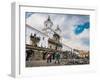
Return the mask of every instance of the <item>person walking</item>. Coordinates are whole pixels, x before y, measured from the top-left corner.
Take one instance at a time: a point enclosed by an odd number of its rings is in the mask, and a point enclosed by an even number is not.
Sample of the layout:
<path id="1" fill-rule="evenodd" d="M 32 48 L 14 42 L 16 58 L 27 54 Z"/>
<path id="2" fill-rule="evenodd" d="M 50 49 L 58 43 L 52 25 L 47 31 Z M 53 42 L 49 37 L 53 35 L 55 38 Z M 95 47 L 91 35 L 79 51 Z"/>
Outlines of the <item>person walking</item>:
<path id="1" fill-rule="evenodd" d="M 61 53 L 57 52 L 55 54 L 55 64 L 60 64 L 60 54 Z"/>
<path id="2" fill-rule="evenodd" d="M 47 63 L 51 63 L 51 54 L 50 51 L 47 55 Z"/>

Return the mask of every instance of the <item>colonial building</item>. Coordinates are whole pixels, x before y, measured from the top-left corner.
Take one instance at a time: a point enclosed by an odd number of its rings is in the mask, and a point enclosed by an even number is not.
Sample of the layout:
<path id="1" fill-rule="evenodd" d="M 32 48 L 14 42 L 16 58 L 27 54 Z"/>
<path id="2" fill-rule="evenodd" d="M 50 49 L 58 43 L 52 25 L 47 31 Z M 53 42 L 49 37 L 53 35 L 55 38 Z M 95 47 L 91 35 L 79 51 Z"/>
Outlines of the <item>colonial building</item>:
<path id="1" fill-rule="evenodd" d="M 48 35 L 47 35 L 42 32 L 27 24 L 26 25 L 26 44 L 31 45 L 34 47 L 41 47 L 48 48 L 48 37 L 49 39 Z"/>
<path id="2" fill-rule="evenodd" d="M 34 47 L 41 47 L 48 48 L 56 50 L 61 50 L 62 49 L 61 34 L 61 29 L 60 29 L 58 24 L 56 27 L 56 29 L 51 28 L 53 27 L 53 23 L 49 15 L 47 19 L 46 20 L 45 22 L 44 20 L 44 27 L 41 31 L 34 28 L 33 27 L 35 26 L 31 26 L 27 24 L 26 25 L 26 44 L 32 45 Z"/>
<path id="3" fill-rule="evenodd" d="M 62 32 L 59 26 L 59 25 L 54 26 L 54 24 L 51 19 L 49 15 L 46 20 L 45 20 L 43 24 L 44 24 L 44 26 L 42 30 L 38 30 L 33 27 L 35 26 L 31 26 L 27 24 L 26 25 L 26 38 L 25 36 L 26 40 L 26 59 L 27 61 L 32 58 L 32 60 L 40 60 L 45 59 L 47 52 L 52 52 L 53 54 L 56 50 L 61 52 L 63 54 L 64 51 L 71 51 L 73 50 L 71 48 L 67 46 L 62 43 L 62 37 L 61 32 Z M 66 54 L 66 52 L 65 53 L 63 56 L 67 55 Z M 54 28 L 55 27 L 57 28 Z"/>

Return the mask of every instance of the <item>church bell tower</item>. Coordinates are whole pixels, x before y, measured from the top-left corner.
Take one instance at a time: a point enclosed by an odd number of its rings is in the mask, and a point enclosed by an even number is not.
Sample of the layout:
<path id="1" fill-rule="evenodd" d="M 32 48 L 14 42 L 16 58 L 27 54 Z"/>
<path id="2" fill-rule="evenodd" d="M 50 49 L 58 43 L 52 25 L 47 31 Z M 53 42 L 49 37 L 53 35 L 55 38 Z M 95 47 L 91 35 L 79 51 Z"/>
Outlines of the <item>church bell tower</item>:
<path id="1" fill-rule="evenodd" d="M 49 36 L 52 36 L 53 32 L 52 28 L 53 24 L 53 22 L 51 20 L 50 16 L 48 14 L 48 18 L 47 18 L 45 22 L 44 20 L 44 25 L 43 32 Z"/>

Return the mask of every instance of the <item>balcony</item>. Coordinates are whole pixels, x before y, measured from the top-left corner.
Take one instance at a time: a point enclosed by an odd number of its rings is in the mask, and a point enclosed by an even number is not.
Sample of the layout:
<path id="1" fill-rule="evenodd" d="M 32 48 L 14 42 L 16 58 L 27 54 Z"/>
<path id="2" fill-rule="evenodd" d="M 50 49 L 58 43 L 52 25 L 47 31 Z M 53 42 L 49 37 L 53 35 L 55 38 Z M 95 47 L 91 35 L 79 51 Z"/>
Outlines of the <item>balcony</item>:
<path id="1" fill-rule="evenodd" d="M 31 34 L 30 38 L 32 41 L 39 42 L 40 41 L 40 37 L 32 36 Z"/>
<path id="2" fill-rule="evenodd" d="M 62 44 L 59 42 L 49 38 L 48 41 L 48 42 L 58 46 L 61 47 L 62 47 Z"/>

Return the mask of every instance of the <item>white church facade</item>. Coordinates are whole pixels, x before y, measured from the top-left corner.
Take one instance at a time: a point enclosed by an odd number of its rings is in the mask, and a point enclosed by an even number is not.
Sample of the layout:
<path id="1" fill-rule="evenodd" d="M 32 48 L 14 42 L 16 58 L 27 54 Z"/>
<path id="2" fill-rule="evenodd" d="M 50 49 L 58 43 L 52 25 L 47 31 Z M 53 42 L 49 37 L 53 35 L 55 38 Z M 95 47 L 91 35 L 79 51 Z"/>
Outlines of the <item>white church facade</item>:
<path id="1" fill-rule="evenodd" d="M 38 47 L 48 48 L 56 50 L 62 50 L 66 51 L 66 49 L 70 49 L 69 50 L 71 49 L 69 48 L 65 45 L 62 44 L 62 37 L 61 32 L 62 32 L 60 28 L 59 29 L 59 25 L 57 25 L 55 29 L 53 28 L 52 28 L 54 24 L 51 19 L 49 15 L 47 19 L 47 20 L 44 21 L 44 27 L 41 31 L 34 28 L 37 26 L 33 27 L 35 26 L 31 26 L 27 24 L 26 25 L 26 44 L 35 46 L 36 45 Z M 37 42 L 36 40 L 37 38 Z"/>

